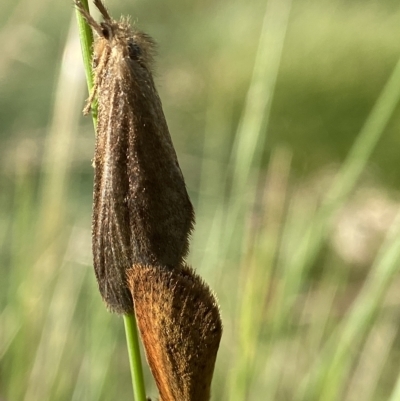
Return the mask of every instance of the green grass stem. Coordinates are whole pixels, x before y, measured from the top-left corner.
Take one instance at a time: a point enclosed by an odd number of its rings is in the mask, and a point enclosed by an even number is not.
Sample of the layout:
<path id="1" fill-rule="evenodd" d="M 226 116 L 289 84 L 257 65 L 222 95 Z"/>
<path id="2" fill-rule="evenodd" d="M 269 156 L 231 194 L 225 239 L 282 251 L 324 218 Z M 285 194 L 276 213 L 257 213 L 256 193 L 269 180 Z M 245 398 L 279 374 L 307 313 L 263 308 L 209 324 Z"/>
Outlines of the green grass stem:
<path id="1" fill-rule="evenodd" d="M 140 353 L 139 340 L 136 319 L 134 314 L 129 315 L 124 315 L 124 321 L 128 350 L 132 380 L 134 395 L 135 400 L 141 401 L 145 401 L 146 397 L 143 374 Z"/>
<path id="2" fill-rule="evenodd" d="M 78 26 L 83 60 L 86 79 L 88 88 L 88 91 L 90 94 L 93 86 L 93 77 L 91 65 L 91 53 L 93 42 L 93 34 L 91 29 L 85 20 L 82 16 L 78 9 L 76 9 L 77 22 Z M 92 115 L 94 127 L 96 127 L 97 123 L 97 106 L 92 107 Z M 86 0 L 81 0 L 81 2 L 86 9 L 89 10 L 88 1 Z"/>

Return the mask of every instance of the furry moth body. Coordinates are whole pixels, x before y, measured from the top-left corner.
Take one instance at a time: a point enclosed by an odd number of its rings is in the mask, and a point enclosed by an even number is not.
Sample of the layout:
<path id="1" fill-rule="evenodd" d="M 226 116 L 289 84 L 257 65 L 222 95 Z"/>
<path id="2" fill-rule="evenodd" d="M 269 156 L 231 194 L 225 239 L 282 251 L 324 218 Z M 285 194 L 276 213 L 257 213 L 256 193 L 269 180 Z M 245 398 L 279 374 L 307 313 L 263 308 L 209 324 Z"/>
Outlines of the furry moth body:
<path id="1" fill-rule="evenodd" d="M 149 265 L 162 268 L 171 269 L 181 264 L 188 251 L 189 244 L 188 239 L 194 223 L 194 213 L 184 182 L 152 75 L 154 43 L 149 36 L 132 28 L 127 20 L 114 21 L 100 0 L 93 2 L 104 17 L 104 22 L 97 23 L 77 0 L 77 7 L 98 36 L 94 43 L 93 54 L 94 87 L 85 109 L 87 113 L 94 98 L 98 100 L 98 119 L 94 163 L 95 167 L 92 236 L 94 267 L 101 295 L 110 310 L 117 313 L 133 313 L 133 300 L 127 284 L 126 272 L 134 265 Z"/>

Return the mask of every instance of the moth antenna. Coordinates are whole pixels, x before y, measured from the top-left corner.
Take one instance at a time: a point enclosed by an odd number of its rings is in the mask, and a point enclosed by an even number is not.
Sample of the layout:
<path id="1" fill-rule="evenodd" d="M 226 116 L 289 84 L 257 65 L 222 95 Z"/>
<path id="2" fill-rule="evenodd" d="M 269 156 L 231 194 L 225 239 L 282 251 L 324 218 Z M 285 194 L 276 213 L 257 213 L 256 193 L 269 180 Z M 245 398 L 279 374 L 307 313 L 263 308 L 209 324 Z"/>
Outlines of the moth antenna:
<path id="1" fill-rule="evenodd" d="M 76 0 L 74 1 L 75 5 L 81 14 L 85 19 L 90 26 L 100 35 L 98 36 L 102 36 L 102 28 L 100 24 L 95 20 L 85 8 L 80 0 Z"/>
<path id="2" fill-rule="evenodd" d="M 111 21 L 112 19 L 109 14 L 105 6 L 101 0 L 94 0 L 94 4 L 98 9 L 103 16 L 106 21 Z"/>

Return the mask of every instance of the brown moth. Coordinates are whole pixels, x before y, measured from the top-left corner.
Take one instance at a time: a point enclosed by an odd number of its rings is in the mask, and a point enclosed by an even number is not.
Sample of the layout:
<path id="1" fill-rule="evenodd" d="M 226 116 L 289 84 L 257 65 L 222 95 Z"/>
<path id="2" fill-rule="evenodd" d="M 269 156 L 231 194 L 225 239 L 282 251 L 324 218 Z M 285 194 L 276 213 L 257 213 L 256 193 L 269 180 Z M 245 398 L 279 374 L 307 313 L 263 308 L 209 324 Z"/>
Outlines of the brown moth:
<path id="1" fill-rule="evenodd" d="M 126 271 L 134 265 L 143 266 L 148 265 L 169 270 L 180 265 L 188 251 L 189 244 L 188 239 L 194 223 L 194 213 L 184 182 L 152 75 L 154 42 L 148 35 L 131 27 L 125 18 L 118 22 L 112 19 L 101 0 L 93 0 L 103 17 L 105 22 L 97 23 L 77 0 L 76 5 L 97 36 L 93 48 L 94 87 L 85 109 L 87 113 L 94 98 L 98 100 L 98 117 L 94 165 L 95 170 L 92 233 L 92 243 L 95 271 L 101 295 L 110 310 L 117 313 L 133 313 L 133 300 L 127 284 Z"/>
<path id="2" fill-rule="evenodd" d="M 210 397 L 210 390 L 216 357 L 222 333 L 222 326 L 218 306 L 214 296 L 207 285 L 203 281 L 192 269 L 183 264 L 173 270 L 159 269 L 157 267 L 136 265 L 128 272 L 129 283 L 133 295 L 137 320 L 148 362 L 158 387 L 161 401 L 207 401 Z"/>

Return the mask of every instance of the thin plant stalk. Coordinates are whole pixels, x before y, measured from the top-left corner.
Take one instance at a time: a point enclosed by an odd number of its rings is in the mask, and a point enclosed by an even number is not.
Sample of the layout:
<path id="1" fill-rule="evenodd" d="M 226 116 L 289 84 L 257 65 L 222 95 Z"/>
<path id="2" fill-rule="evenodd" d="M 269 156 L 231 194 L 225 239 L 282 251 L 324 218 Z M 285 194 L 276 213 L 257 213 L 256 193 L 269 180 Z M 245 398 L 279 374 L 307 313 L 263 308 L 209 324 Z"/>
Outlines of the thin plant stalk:
<path id="1" fill-rule="evenodd" d="M 134 314 L 130 314 L 128 315 L 124 315 L 124 321 L 125 331 L 127 342 L 132 381 L 134 396 L 135 400 L 140 401 L 146 401 L 146 397 L 143 374 L 141 361 L 138 332 L 136 318 Z"/>
<path id="2" fill-rule="evenodd" d="M 124 315 L 124 323 L 129 357 L 132 380 L 134 397 L 135 401 L 146 401 L 145 387 L 140 352 L 139 339 L 136 319 L 134 314 Z M 77 19 L 82 52 L 85 71 L 89 93 L 91 92 L 93 85 L 93 78 L 91 66 L 91 52 L 93 41 L 93 35 L 90 28 L 78 10 L 76 10 Z M 92 115 L 94 127 L 97 125 L 97 106 L 92 107 Z M 87 0 L 81 0 L 81 2 L 88 11 L 89 9 Z"/>

